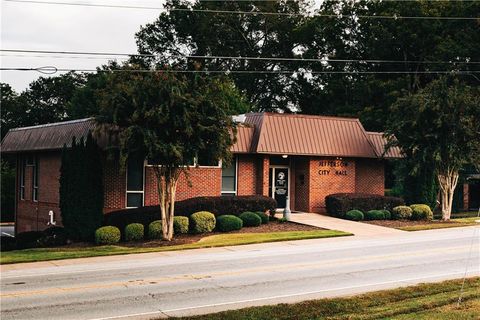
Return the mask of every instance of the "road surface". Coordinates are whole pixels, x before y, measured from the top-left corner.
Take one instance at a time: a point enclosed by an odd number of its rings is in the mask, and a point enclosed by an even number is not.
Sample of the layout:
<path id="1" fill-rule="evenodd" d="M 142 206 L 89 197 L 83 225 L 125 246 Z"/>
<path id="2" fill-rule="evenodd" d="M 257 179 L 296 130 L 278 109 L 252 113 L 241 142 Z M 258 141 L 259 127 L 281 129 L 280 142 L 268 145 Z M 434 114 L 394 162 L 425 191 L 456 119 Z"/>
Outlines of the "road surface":
<path id="1" fill-rule="evenodd" d="M 480 275 L 480 227 L 468 227 L 407 233 L 391 236 L 334 238 L 174 252 L 85 259 L 20 266 L 2 266 L 1 295 L 2 320 L 13 319 L 148 319 L 159 317 L 198 314 L 248 306 L 292 302 L 316 298 L 337 296 L 440 280 Z"/>

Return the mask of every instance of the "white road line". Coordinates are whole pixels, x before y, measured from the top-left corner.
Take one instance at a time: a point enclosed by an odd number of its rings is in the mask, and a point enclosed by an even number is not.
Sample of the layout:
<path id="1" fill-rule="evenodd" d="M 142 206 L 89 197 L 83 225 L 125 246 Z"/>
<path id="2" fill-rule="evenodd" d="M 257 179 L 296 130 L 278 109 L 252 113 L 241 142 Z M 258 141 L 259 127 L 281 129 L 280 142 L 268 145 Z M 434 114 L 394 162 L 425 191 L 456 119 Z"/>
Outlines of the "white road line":
<path id="1" fill-rule="evenodd" d="M 451 273 L 436 275 L 405 279 L 388 281 L 381 282 L 363 285 L 341 287 L 314 291 L 304 292 L 293 294 L 272 296 L 261 298 L 242 300 L 195 306 L 180 308 L 132 314 L 88 319 L 91 320 L 105 320 L 118 319 L 159 314 L 167 315 L 172 312 L 185 311 L 195 309 L 199 309 L 220 306 L 230 305 L 269 300 L 273 300 L 285 298 L 316 294 L 334 291 L 348 290 L 384 285 L 404 282 L 417 281 L 437 278 L 441 278 L 453 276 L 464 275 L 464 272 L 457 272 L 455 273 Z M 480 272 L 477 271 L 468 273 L 472 276 L 480 275 Z"/>

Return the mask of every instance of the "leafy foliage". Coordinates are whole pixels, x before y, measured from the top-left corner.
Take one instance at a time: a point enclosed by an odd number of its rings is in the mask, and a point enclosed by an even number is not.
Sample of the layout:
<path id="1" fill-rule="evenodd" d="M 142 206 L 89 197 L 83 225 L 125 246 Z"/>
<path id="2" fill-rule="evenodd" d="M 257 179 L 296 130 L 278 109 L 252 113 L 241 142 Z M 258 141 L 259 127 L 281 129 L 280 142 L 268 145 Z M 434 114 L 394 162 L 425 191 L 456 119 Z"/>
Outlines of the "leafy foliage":
<path id="1" fill-rule="evenodd" d="M 410 219 L 412 216 L 412 210 L 410 207 L 401 205 L 403 206 L 397 206 L 393 208 L 392 213 L 392 217 L 397 220 L 401 220 Z"/>
<path id="2" fill-rule="evenodd" d="M 349 220 L 356 221 L 360 221 L 364 220 L 364 215 L 362 211 L 358 210 L 351 210 L 347 212 L 346 212 L 344 217 Z"/>
<path id="3" fill-rule="evenodd" d="M 404 203 L 403 199 L 396 197 L 382 196 L 373 194 L 353 193 L 341 193 L 337 194 L 331 194 L 326 197 L 326 208 L 328 213 L 335 216 L 343 218 L 346 212 L 355 209 L 365 212 L 372 210 L 384 209 L 389 210 L 396 206 L 405 204 Z"/>
<path id="4" fill-rule="evenodd" d="M 162 237 L 162 224 L 161 220 L 154 220 L 156 221 L 152 221 L 148 226 L 148 238 L 151 239 L 161 239 Z"/>
<path id="5" fill-rule="evenodd" d="M 15 205 L 15 174 L 16 176 L 15 168 L 11 166 L 8 162 L 3 159 L 0 160 L 1 180 L 1 222 L 7 222 L 14 221 Z"/>
<path id="6" fill-rule="evenodd" d="M 125 231 L 124 238 L 125 236 L 125 241 L 139 241 L 144 239 L 144 227 L 142 224 L 138 223 L 133 223 L 128 225 L 125 227 Z"/>
<path id="7" fill-rule="evenodd" d="M 227 232 L 239 230 L 243 227 L 243 221 L 239 217 L 232 215 L 222 215 L 217 218 L 216 226 L 216 230 L 223 232 Z"/>
<path id="8" fill-rule="evenodd" d="M 431 209 L 428 205 L 424 204 L 413 204 L 409 206 L 412 210 L 412 220 L 432 220 L 433 218 L 433 213 Z"/>
<path id="9" fill-rule="evenodd" d="M 256 213 L 252 212 L 244 212 L 240 214 L 239 217 L 243 222 L 243 226 L 248 227 L 256 227 L 261 225 L 262 223 L 262 219 Z"/>
<path id="10" fill-rule="evenodd" d="M 188 233 L 189 229 L 189 221 L 188 217 L 181 216 L 177 216 L 175 217 L 174 218 L 174 224 L 173 222 L 174 228 L 174 233 L 177 234 L 184 234 Z"/>
<path id="11" fill-rule="evenodd" d="M 190 223 L 191 231 L 194 233 L 205 233 L 213 231 L 216 225 L 216 220 L 215 215 L 209 212 L 205 211 L 201 211 L 195 213 L 190 216 Z"/>
<path id="12" fill-rule="evenodd" d="M 119 242 L 121 238 L 121 233 L 119 229 L 113 226 L 103 226 L 105 227 L 98 228 L 95 232 L 95 242 L 102 245 L 115 244 Z"/>

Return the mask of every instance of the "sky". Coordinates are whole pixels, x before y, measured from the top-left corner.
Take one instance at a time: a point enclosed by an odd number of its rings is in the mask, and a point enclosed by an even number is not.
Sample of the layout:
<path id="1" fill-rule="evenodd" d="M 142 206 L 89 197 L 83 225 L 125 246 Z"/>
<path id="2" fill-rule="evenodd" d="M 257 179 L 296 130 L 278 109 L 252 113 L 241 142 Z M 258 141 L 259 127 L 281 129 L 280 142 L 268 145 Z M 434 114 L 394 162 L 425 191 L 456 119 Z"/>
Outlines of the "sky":
<path id="1" fill-rule="evenodd" d="M 49 50 L 54 51 L 82 51 L 134 53 L 136 49 L 134 34 L 139 30 L 140 26 L 155 21 L 161 11 L 151 10 L 87 7 L 37 4 L 29 3 L 15 3 L 1 0 L 1 49 L 8 49 Z M 59 68 L 81 68 L 92 69 L 107 61 L 96 59 L 65 59 L 51 58 L 13 57 L 14 53 L 8 53 L 2 52 L 0 63 L 3 68 L 10 67 L 18 67 L 35 68 L 43 66 L 55 66 Z M 34 71 L 0 71 L 0 80 L 9 84 L 18 92 L 27 88 L 29 83 L 38 78 L 41 74 Z M 121 5 L 132 5 L 161 7 L 164 0 L 121 0 Z M 77 0 L 69 2 L 116 4 L 120 4 L 120 0 L 98 0 L 94 1 Z"/>

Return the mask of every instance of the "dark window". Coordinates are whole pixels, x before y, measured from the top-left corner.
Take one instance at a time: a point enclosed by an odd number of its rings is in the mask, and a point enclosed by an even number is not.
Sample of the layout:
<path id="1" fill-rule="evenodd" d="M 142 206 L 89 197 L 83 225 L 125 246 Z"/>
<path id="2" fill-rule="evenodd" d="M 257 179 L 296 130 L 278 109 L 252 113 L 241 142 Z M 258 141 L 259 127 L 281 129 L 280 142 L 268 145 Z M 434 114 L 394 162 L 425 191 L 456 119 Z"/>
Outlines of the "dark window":
<path id="1" fill-rule="evenodd" d="M 218 159 L 216 159 L 209 154 L 205 152 L 198 155 L 196 163 L 199 166 L 213 166 L 217 167 L 219 166 L 219 162 Z"/>
<path id="2" fill-rule="evenodd" d="M 140 158 L 133 157 L 128 160 L 127 167 L 127 174 L 126 207 L 139 207 L 143 206 L 144 198 L 144 160 Z"/>
<path id="3" fill-rule="evenodd" d="M 39 162 L 38 157 L 34 157 L 33 173 L 32 186 L 32 200 L 34 201 L 38 201 L 39 181 Z"/>
<path id="4" fill-rule="evenodd" d="M 20 182 L 19 180 L 20 188 L 20 199 L 23 200 L 25 199 L 25 176 L 26 162 L 26 158 L 21 158 L 20 163 Z"/>
<path id="5" fill-rule="evenodd" d="M 237 163 L 236 158 L 234 158 L 232 162 L 229 166 L 223 166 L 222 169 L 222 195 L 236 195 Z"/>

